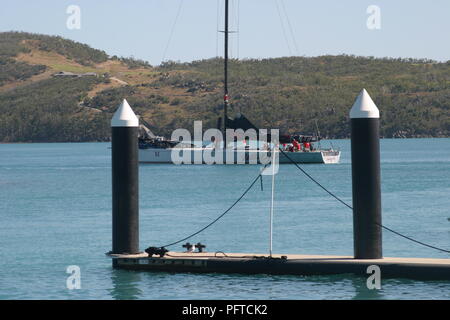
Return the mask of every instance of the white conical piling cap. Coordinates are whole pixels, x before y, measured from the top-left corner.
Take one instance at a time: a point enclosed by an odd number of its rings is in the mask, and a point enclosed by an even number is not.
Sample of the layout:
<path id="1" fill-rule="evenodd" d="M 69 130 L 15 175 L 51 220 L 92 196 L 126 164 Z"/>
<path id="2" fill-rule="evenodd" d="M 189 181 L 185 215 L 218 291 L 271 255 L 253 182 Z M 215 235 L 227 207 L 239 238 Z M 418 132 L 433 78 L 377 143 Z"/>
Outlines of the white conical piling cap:
<path id="1" fill-rule="evenodd" d="M 350 119 L 357 118 L 379 118 L 379 110 L 365 89 L 363 89 L 358 96 L 352 107 L 350 111 Z"/>
<path id="2" fill-rule="evenodd" d="M 116 111 L 113 117 L 112 116 L 111 125 L 113 127 L 138 127 L 139 125 L 139 120 L 126 100 L 125 98 Z"/>

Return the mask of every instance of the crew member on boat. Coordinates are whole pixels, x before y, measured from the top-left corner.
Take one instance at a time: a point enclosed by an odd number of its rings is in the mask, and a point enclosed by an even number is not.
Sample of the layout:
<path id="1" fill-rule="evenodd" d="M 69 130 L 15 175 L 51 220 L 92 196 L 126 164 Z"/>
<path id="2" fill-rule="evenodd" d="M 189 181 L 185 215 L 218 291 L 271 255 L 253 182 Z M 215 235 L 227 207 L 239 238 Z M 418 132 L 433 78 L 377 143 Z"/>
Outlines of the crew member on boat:
<path id="1" fill-rule="evenodd" d="M 311 151 L 311 146 L 309 142 L 305 142 L 303 143 L 304 151 Z"/>
<path id="2" fill-rule="evenodd" d="M 292 143 L 294 148 L 294 151 L 301 151 L 301 146 L 297 140 L 295 139 L 294 138 Z"/>

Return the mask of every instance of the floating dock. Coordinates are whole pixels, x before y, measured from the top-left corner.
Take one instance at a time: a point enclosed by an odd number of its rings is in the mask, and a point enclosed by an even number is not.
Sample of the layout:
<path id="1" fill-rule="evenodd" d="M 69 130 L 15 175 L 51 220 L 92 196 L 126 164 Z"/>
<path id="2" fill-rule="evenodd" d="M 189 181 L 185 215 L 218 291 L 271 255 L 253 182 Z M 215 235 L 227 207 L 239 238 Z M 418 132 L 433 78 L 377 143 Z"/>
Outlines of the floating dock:
<path id="1" fill-rule="evenodd" d="M 112 250 L 109 255 L 112 259 L 114 268 L 133 270 L 171 272 L 222 273 L 297 275 L 321 275 L 352 274 L 366 277 L 379 271 L 380 278 L 404 278 L 426 280 L 439 280 L 450 281 L 450 259 L 410 258 L 383 258 L 382 245 L 381 192 L 379 138 L 379 110 L 364 88 L 357 98 L 350 112 L 351 124 L 352 174 L 353 208 L 342 202 L 353 211 L 354 256 L 310 255 L 274 255 L 247 253 L 201 252 L 166 252 L 164 248 L 149 247 L 146 252 L 156 252 L 161 255 L 151 257 L 146 253 L 140 253 L 139 245 L 138 148 L 137 141 L 138 119 L 125 99 L 112 118 L 112 139 L 113 233 Z M 191 238 L 194 234 L 189 237 L 174 243 L 172 245 Z M 450 251 L 426 245 L 444 252 Z M 326 191 L 332 194 L 319 184 Z"/>
<path id="2" fill-rule="evenodd" d="M 223 273 L 258 274 L 295 275 L 317 275 L 352 274 L 367 277 L 368 273 L 367 268 L 372 265 L 380 267 L 380 274 L 382 278 L 405 278 L 421 280 L 450 280 L 450 259 L 410 258 L 399 258 L 387 257 L 380 259 L 355 259 L 351 256 L 305 255 L 290 254 L 282 255 L 273 255 L 271 259 L 267 255 L 248 253 L 224 253 L 220 252 L 212 253 L 205 252 L 199 253 L 168 252 L 164 257 L 149 257 L 147 253 L 130 255 L 120 254 L 113 254 L 113 267 L 121 269 L 161 272 Z"/>

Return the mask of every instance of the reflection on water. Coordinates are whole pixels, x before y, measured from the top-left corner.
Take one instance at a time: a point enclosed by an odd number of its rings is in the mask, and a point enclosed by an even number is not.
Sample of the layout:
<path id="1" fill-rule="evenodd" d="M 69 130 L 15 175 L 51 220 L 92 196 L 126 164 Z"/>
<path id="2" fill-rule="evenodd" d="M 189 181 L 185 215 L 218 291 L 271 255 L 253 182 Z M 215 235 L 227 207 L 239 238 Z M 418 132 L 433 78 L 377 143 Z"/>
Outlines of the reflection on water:
<path id="1" fill-rule="evenodd" d="M 141 284 L 141 273 L 139 272 L 123 270 L 113 269 L 111 271 L 112 288 L 109 291 L 113 299 L 120 300 L 131 300 L 138 299 L 142 297 L 142 290 L 138 288 Z"/>
<path id="2" fill-rule="evenodd" d="M 381 289 L 369 289 L 367 286 L 367 279 L 370 275 L 368 273 L 367 278 L 363 277 L 352 277 L 350 278 L 350 282 L 354 289 L 354 296 L 352 299 L 356 300 L 367 299 L 383 299 L 383 283 L 381 283 Z"/>

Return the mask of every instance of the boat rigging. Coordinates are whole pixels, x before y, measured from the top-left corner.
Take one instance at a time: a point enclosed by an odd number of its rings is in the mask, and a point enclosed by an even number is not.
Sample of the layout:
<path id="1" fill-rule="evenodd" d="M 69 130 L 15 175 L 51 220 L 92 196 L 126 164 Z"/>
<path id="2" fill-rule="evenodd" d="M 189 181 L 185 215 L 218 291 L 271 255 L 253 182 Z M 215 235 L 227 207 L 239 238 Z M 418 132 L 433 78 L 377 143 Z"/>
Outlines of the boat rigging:
<path id="1" fill-rule="evenodd" d="M 229 84 L 229 34 L 234 31 L 229 31 L 229 0 L 225 0 L 224 30 L 219 32 L 224 32 L 223 99 L 223 119 L 219 117 L 217 123 L 217 129 L 222 132 L 224 155 L 224 159 L 234 159 L 233 164 L 253 164 L 247 159 L 250 159 L 249 153 L 255 153 L 259 156 L 268 152 L 268 146 L 259 147 L 260 136 L 257 135 L 258 142 L 256 147 L 251 148 L 245 141 L 239 146 L 236 140 L 231 143 L 227 139 L 226 129 L 240 129 L 244 131 L 255 128 L 256 132 L 260 129 L 241 113 L 237 113 L 234 119 L 228 118 L 228 113 L 230 105 Z M 149 134 L 149 125 L 144 121 L 139 139 L 139 161 L 143 163 L 173 163 L 172 158 L 172 152 L 192 153 L 190 159 L 196 158 L 200 152 L 202 158 L 205 151 L 211 152 L 211 149 L 216 147 L 215 143 L 208 142 L 209 145 L 196 146 L 192 143 L 187 141 L 176 141 Z M 322 149 L 319 144 L 318 149 L 312 144 L 321 140 L 316 121 L 317 135 L 304 135 L 300 133 L 290 134 L 280 134 L 279 142 L 283 151 L 289 154 L 290 158 L 297 163 L 338 163 L 340 159 L 340 151 L 333 148 L 327 149 Z M 290 162 L 284 154 L 280 154 L 279 163 L 288 163 Z M 219 164 L 225 163 L 230 164 L 226 161 L 215 162 Z M 271 141 L 271 136 L 267 135 L 269 144 Z M 232 153 L 229 158 L 226 154 Z"/>

